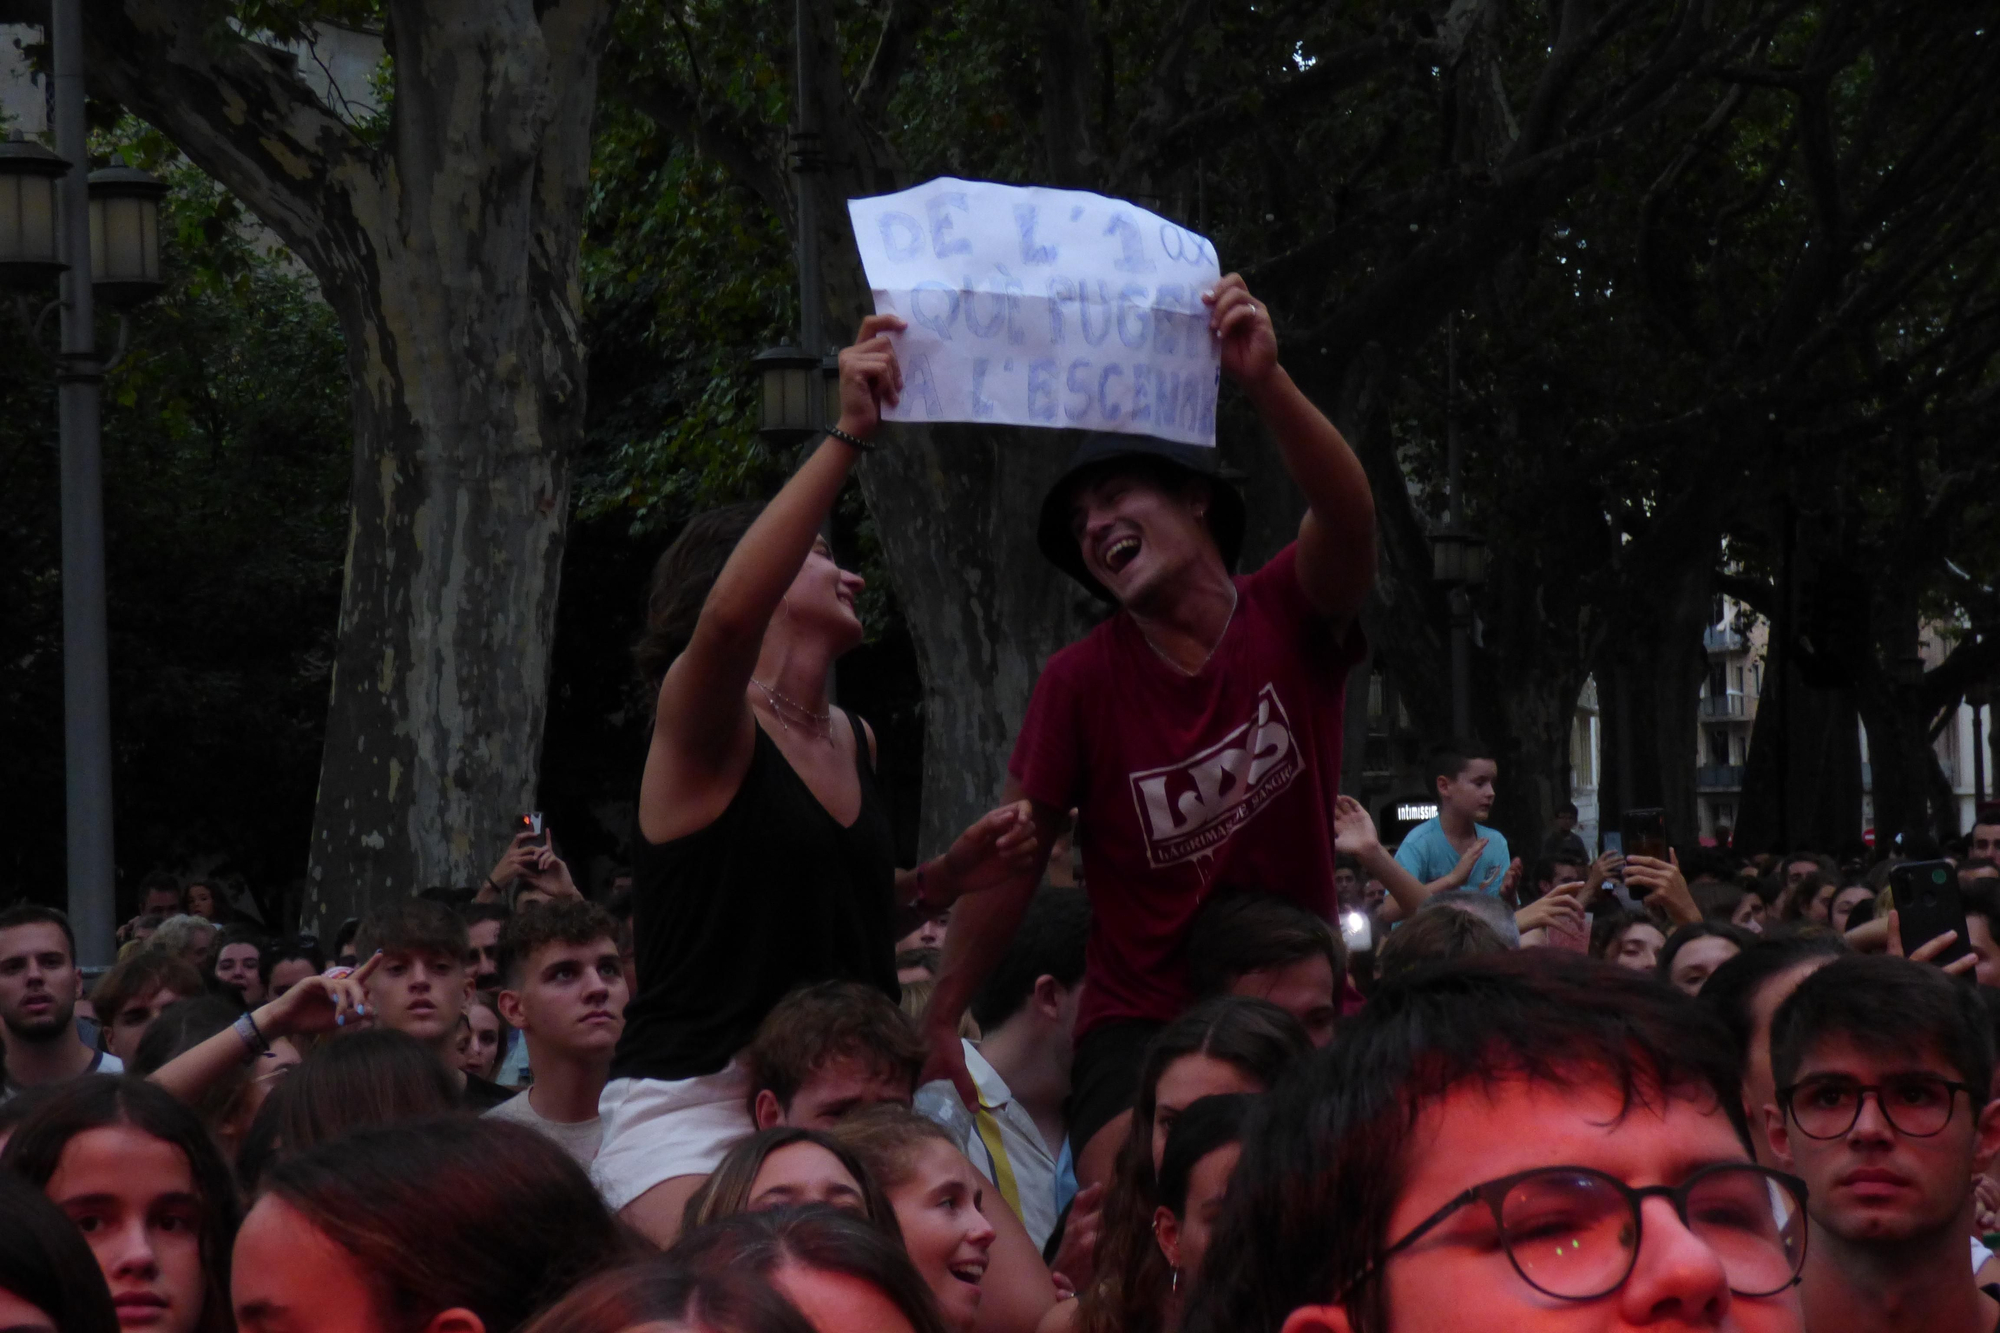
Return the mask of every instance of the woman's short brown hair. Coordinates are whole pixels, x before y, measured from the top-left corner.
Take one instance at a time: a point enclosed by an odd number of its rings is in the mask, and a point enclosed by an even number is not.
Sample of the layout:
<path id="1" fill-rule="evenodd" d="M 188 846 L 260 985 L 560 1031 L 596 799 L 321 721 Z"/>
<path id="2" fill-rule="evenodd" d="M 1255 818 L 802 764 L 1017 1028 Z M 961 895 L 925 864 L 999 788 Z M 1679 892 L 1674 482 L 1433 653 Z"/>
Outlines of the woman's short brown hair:
<path id="1" fill-rule="evenodd" d="M 165 989 L 182 999 L 198 997 L 205 992 L 203 979 L 193 966 L 176 955 L 156 950 L 141 949 L 114 966 L 99 979 L 90 994 L 93 1012 L 102 1026 L 109 1029 L 121 1010 L 129 1004 Z"/>

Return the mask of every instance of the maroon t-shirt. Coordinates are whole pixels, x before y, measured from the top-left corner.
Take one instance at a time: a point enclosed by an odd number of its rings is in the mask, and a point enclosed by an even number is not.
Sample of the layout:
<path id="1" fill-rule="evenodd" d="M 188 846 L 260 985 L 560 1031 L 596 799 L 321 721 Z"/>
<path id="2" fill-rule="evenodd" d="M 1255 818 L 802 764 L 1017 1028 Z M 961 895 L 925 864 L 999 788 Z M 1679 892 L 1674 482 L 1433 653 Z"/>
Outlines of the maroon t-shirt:
<path id="1" fill-rule="evenodd" d="M 1335 911 L 1332 811 L 1339 783 L 1346 676 L 1365 650 L 1358 624 L 1342 635 L 1306 600 L 1295 573 L 1295 546 L 1288 546 L 1255 574 L 1236 577 L 1239 604 L 1212 658 L 1191 678 L 1157 655 L 1129 614 L 1121 612 L 1048 660 L 1036 685 L 1009 767 L 1028 798 L 1052 807 L 1081 810 L 1085 880 L 1093 911 L 1078 1035 L 1114 1019 L 1172 1020 L 1188 1002 L 1182 946 L 1191 917 L 1215 889 L 1275 893 L 1329 919 Z"/>

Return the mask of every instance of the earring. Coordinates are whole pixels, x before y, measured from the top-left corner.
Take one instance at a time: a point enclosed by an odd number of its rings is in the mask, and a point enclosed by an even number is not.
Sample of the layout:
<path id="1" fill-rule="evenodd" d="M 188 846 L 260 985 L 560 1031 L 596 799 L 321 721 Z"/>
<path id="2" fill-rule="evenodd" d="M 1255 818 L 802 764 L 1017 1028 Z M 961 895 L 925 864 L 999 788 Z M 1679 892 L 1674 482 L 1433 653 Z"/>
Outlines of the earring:
<path id="1" fill-rule="evenodd" d="M 1180 1273 L 1178 1267 L 1172 1268 L 1170 1291 L 1172 1293 L 1177 1293 Z"/>

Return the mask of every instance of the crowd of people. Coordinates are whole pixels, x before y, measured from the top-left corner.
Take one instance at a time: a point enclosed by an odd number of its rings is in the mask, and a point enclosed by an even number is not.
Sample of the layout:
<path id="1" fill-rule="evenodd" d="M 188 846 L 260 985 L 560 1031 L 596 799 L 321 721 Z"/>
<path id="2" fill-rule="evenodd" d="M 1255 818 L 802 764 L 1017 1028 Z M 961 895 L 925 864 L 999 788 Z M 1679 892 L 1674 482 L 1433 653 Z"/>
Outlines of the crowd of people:
<path id="1" fill-rule="evenodd" d="M 1375 575 L 1373 499 L 1347 443 L 1284 375 L 1268 313 L 1233 276 L 1206 296 L 1223 368 L 1256 409 L 1307 504 L 1297 539 L 1257 571 L 1236 575 L 1246 505 L 1212 455 L 1135 435 L 1089 437 L 1038 516 L 1041 549 L 1109 614 L 1046 664 L 1009 760 L 1002 802 L 929 861 L 898 867 L 867 723 L 828 702 L 829 667 L 861 638 L 858 588 L 820 536 L 836 496 L 902 387 L 891 316 L 871 317 L 840 361 L 840 421 L 773 500 L 695 518 L 655 569 L 637 661 L 656 697 L 628 873 L 586 896 L 545 828 L 516 835 L 482 884 L 378 903 L 323 942 L 239 920 L 215 881 L 147 878 L 113 966 L 87 988 L 64 914 L 29 902 L 0 910 L 0 1324 L 11 1333 L 1236 1333 L 1635 1328 L 1982 1333 L 2000 1327 L 2000 1086 L 2000 808 L 1946 849 L 1965 933 L 1907 941 L 1889 880 L 1901 854 L 1742 856 L 1720 847 L 1625 857 L 1585 846 L 1569 808 L 1519 856 L 1487 820 L 1504 775 L 1492 750 L 1454 738 L 1429 756 L 1439 814 L 1389 844 L 1338 782 L 1344 679 L 1364 650 L 1356 615 Z"/>

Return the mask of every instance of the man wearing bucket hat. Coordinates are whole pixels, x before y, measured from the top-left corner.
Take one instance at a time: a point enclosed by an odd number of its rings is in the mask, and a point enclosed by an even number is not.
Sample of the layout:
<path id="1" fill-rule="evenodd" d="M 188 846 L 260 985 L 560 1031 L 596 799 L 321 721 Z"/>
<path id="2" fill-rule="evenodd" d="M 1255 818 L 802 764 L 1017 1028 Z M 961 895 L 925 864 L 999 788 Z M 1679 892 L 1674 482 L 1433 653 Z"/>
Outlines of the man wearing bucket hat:
<path id="1" fill-rule="evenodd" d="M 1328 918 L 1335 912 L 1333 810 L 1338 789 L 1345 679 L 1364 649 L 1355 616 L 1376 574 L 1376 524 L 1367 475 L 1346 442 L 1281 368 L 1270 315 L 1235 274 L 1204 295 L 1223 370 L 1252 402 L 1309 506 L 1297 539 L 1254 574 L 1232 574 L 1246 531 L 1244 500 L 1212 450 L 1136 435 L 1090 435 L 1044 502 L 1038 525 L 1039 548 L 1058 567 L 1119 610 L 1082 640 L 1051 656 L 1038 680 L 1009 765 L 1008 800 L 1030 799 L 1042 849 L 1052 847 L 1073 807 L 1093 914 L 1073 1076 L 1070 1131 L 1083 1183 L 1104 1179 L 1130 1108 L 1144 1047 L 1189 1001 L 1182 956 L 1187 928 L 1201 902 L 1222 890 L 1277 894 Z M 951 1077 L 970 1107 L 977 1105 L 955 1033 L 960 1014 L 1010 943 L 1041 873 L 963 897 L 955 909 L 928 1021 L 932 1055 L 927 1077 Z"/>

